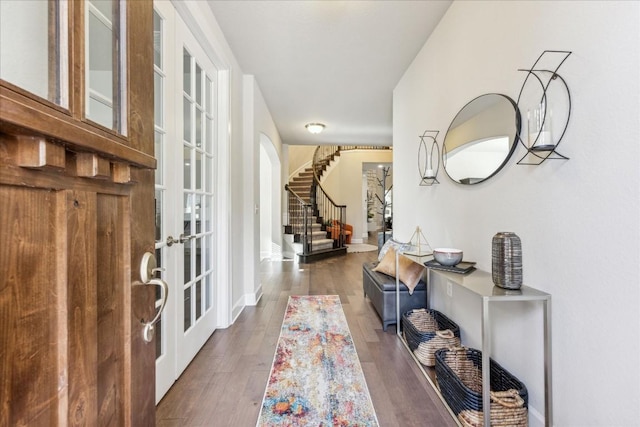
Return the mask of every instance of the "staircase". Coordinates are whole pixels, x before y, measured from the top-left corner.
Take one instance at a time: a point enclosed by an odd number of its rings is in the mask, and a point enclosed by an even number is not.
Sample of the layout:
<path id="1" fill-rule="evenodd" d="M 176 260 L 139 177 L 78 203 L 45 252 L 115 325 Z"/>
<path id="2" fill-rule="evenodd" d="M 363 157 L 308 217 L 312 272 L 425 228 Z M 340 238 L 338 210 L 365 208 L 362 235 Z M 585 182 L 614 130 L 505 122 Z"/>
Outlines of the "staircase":
<path id="1" fill-rule="evenodd" d="M 346 254 L 346 248 L 345 244 L 346 236 L 343 229 L 346 219 L 346 205 L 337 205 L 322 187 L 320 178 L 341 151 L 359 149 L 390 149 L 390 147 L 366 146 L 345 146 L 327 145 L 317 147 L 313 156 L 312 166 L 299 173 L 285 186 L 288 196 L 288 223 L 285 227 L 285 239 L 293 245 L 300 262 L 305 262 Z"/>
<path id="2" fill-rule="evenodd" d="M 287 186 L 289 197 L 289 225 L 285 226 L 285 234 L 291 235 L 292 241 L 301 262 L 305 262 L 325 258 L 333 255 L 336 244 L 329 236 L 322 218 L 318 216 L 317 210 L 313 207 L 311 195 L 314 181 L 313 168 L 307 168 L 291 179 Z M 308 226 L 305 228 L 305 212 Z"/>

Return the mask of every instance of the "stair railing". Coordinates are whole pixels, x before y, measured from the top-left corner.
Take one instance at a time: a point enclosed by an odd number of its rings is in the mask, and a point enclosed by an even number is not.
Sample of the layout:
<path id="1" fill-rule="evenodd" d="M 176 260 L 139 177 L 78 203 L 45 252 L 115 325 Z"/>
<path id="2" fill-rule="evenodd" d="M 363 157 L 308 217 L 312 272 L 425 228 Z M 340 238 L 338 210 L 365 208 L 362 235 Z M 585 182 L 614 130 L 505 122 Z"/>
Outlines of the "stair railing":
<path id="1" fill-rule="evenodd" d="M 287 211 L 289 215 L 286 233 L 299 236 L 303 247 L 303 255 L 309 255 L 311 251 L 313 240 L 312 226 L 313 214 L 313 205 L 304 201 L 297 193 L 290 188 L 288 184 L 284 184 L 288 195 L 287 199 L 288 207 Z"/>
<path id="2" fill-rule="evenodd" d="M 314 178 L 311 190 L 311 203 L 314 207 L 318 217 L 321 217 L 334 242 L 334 248 L 342 248 L 345 246 L 346 238 L 344 231 L 344 225 L 346 218 L 346 205 L 340 205 L 336 204 L 323 188 L 320 182 L 320 176 L 329 164 L 340 151 L 341 147 L 334 145 L 324 145 L 317 147 L 314 153 L 312 166 Z"/>
<path id="3" fill-rule="evenodd" d="M 320 182 L 320 177 L 336 156 L 340 155 L 341 151 L 369 149 L 374 150 L 390 150 L 392 147 L 378 146 L 351 146 L 323 145 L 317 147 L 314 153 L 312 164 L 313 176 L 313 181 L 310 192 L 310 203 L 305 202 L 289 185 L 284 185 L 288 195 L 288 207 L 287 211 L 289 215 L 288 221 L 289 225 L 285 226 L 285 232 L 299 237 L 303 247 L 303 255 L 308 255 L 312 252 L 313 236 L 313 220 L 314 216 L 322 220 L 323 227 L 334 241 L 334 248 L 344 248 L 346 241 L 346 236 L 344 226 L 346 218 L 346 205 L 337 205 L 323 188 Z"/>

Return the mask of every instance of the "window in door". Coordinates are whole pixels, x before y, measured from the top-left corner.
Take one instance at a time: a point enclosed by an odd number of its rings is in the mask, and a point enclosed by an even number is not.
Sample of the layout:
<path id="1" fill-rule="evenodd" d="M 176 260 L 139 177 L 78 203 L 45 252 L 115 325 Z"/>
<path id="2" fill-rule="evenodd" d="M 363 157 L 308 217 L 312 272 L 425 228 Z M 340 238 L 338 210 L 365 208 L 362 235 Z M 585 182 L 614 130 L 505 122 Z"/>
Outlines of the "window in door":
<path id="1" fill-rule="evenodd" d="M 107 128 L 126 135 L 125 119 L 126 113 L 126 106 L 123 95 L 126 85 L 124 69 L 126 65 L 124 48 L 125 44 L 125 36 L 121 30 L 124 26 L 124 14 L 120 12 L 124 9 L 122 0 L 88 0 L 85 5 L 86 68 L 85 117 Z"/>
<path id="2" fill-rule="evenodd" d="M 10 1 L 2 0 L 0 6 L 0 78 L 64 108 L 68 108 L 69 91 L 68 54 L 68 5 L 66 0 L 34 1 Z"/>

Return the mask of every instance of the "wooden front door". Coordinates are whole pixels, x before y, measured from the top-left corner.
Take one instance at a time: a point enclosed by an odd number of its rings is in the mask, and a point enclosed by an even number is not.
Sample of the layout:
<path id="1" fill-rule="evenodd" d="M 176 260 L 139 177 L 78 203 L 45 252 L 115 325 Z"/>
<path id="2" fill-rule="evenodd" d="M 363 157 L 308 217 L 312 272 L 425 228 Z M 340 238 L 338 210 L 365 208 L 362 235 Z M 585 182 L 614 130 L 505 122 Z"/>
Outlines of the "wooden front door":
<path id="1" fill-rule="evenodd" d="M 34 2 L 0 2 L 2 68 L 0 72 L 0 426 L 151 426 L 155 424 L 155 345 L 143 339 L 144 323 L 155 317 L 155 288 L 141 283 L 140 265 L 145 252 L 154 252 L 154 202 L 153 45 L 153 12 L 151 0 L 121 1 L 50 1 Z M 19 47 L 12 58 L 10 48 Z M 42 34 L 42 44 L 38 46 L 38 34 Z"/>

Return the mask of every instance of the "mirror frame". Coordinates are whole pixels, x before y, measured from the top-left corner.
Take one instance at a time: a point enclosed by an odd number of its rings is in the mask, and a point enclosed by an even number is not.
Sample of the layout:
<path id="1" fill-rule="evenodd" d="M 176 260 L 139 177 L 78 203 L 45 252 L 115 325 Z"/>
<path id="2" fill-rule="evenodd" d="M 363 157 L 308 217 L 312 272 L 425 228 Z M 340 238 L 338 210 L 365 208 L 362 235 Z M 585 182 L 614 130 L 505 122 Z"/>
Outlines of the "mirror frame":
<path id="1" fill-rule="evenodd" d="M 458 112 L 452 120 L 448 128 L 442 143 L 442 160 L 443 168 L 449 178 L 457 184 L 466 185 L 475 185 L 486 181 L 497 174 L 507 163 L 512 156 L 518 144 L 518 135 L 520 134 L 522 121 L 519 108 L 516 102 L 510 97 L 504 94 L 498 93 L 485 93 L 474 98 L 463 106 Z M 507 154 L 502 162 L 491 174 L 480 180 L 475 182 L 465 183 L 453 178 L 447 169 L 447 162 L 446 158 L 447 154 L 446 143 L 453 124 L 463 111 L 471 104 L 481 98 L 489 95 L 496 95 L 504 98 L 513 106 L 515 115 L 515 126 L 513 135 L 511 137 L 511 143 L 508 154 Z"/>

